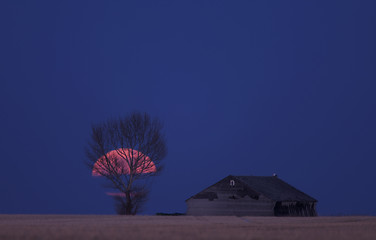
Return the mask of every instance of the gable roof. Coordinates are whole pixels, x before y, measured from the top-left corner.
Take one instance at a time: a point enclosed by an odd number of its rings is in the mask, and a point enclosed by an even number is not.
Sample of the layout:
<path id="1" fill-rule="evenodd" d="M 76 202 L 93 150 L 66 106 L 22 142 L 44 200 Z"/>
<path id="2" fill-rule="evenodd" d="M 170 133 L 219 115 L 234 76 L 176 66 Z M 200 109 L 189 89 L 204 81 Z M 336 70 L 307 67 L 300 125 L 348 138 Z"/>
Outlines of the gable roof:
<path id="1" fill-rule="evenodd" d="M 317 200 L 304 193 L 283 181 L 279 178 L 275 176 L 237 176 L 229 175 L 218 182 L 208 187 L 191 197 L 186 200 L 187 201 L 193 198 L 196 199 L 207 199 L 212 200 L 218 198 L 217 193 L 212 191 L 207 191 L 214 186 L 220 184 L 227 179 L 232 179 L 237 180 L 246 186 L 245 193 L 251 197 L 257 197 L 261 194 L 273 201 L 282 201 L 287 202 L 291 201 L 312 202 L 317 202 Z"/>
<path id="2" fill-rule="evenodd" d="M 277 201 L 300 201 L 313 202 L 317 202 L 317 200 L 302 192 L 283 181 L 277 177 L 273 176 L 272 177 L 258 176 L 231 176 L 246 184 L 250 188 L 255 191 L 263 195 L 272 200 Z"/>

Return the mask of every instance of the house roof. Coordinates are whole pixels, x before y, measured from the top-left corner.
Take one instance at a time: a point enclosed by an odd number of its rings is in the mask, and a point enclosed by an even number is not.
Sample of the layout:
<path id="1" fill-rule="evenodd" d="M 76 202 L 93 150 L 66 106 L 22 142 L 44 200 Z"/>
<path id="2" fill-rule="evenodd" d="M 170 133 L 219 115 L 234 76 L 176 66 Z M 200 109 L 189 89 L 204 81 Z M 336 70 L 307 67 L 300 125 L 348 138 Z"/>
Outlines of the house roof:
<path id="1" fill-rule="evenodd" d="M 312 202 L 317 202 L 317 200 L 304 193 L 285 182 L 279 178 L 275 176 L 236 176 L 230 175 L 216 183 L 210 186 L 193 196 L 187 199 L 186 201 L 193 198 L 196 199 L 207 199 L 212 200 L 218 198 L 217 193 L 210 190 L 212 187 L 217 185 L 227 179 L 232 179 L 237 180 L 247 187 L 242 193 L 245 193 L 251 197 L 257 197 L 261 194 L 270 199 L 274 201 L 282 201 L 287 202 L 291 201 Z"/>
<path id="2" fill-rule="evenodd" d="M 277 201 L 306 201 L 313 202 L 311 201 L 317 202 L 317 200 L 302 192 L 275 176 L 270 177 L 260 176 L 231 176 L 246 184 L 250 188 L 255 191 L 263 195 L 272 200 Z"/>

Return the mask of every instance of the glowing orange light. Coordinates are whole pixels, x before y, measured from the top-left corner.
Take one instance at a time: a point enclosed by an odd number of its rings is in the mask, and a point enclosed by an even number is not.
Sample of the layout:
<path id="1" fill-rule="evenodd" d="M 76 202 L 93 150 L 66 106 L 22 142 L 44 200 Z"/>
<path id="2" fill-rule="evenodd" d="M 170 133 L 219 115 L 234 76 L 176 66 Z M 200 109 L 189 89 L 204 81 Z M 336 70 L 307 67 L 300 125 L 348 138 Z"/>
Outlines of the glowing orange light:
<path id="1" fill-rule="evenodd" d="M 154 163 L 152 162 L 150 158 L 139 151 L 131 149 L 124 149 L 119 149 L 110 151 L 106 155 L 101 157 L 97 161 L 94 165 L 92 173 L 93 176 L 102 176 L 111 174 L 111 172 L 115 172 L 120 175 L 125 174 L 131 174 L 130 166 L 133 166 L 133 174 L 137 174 L 148 173 L 156 172 L 156 168 Z M 114 169 L 111 171 L 107 170 L 109 169 Z"/>

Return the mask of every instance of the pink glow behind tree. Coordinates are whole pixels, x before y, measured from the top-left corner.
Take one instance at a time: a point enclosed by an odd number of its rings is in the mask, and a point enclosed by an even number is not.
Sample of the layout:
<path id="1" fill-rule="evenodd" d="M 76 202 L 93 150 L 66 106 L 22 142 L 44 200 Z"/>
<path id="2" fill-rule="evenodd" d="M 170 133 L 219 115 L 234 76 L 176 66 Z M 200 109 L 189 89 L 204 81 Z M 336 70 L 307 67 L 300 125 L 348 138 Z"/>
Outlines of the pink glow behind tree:
<path id="1" fill-rule="evenodd" d="M 112 174 L 124 175 L 135 174 L 143 174 L 156 172 L 156 166 L 150 158 L 139 151 L 127 148 L 120 148 L 109 152 L 97 160 L 93 167 L 92 174 L 94 176 L 104 176 Z"/>

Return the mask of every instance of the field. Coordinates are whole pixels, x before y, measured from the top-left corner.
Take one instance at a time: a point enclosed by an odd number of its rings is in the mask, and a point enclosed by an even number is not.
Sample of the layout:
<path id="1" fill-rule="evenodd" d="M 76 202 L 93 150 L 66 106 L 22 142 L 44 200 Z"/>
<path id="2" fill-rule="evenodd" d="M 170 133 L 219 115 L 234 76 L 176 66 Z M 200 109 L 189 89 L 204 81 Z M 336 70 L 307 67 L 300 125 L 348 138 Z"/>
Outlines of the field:
<path id="1" fill-rule="evenodd" d="M 158 239 L 284 239 L 317 239 L 321 240 L 328 239 L 376 239 L 376 217 L 359 216 L 339 217 L 216 217 L 170 216 L 127 216 L 105 215 L 0 215 L 0 239 L 84 239 Z"/>

